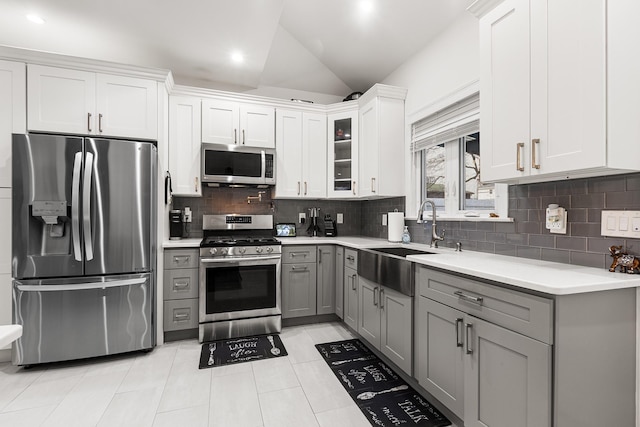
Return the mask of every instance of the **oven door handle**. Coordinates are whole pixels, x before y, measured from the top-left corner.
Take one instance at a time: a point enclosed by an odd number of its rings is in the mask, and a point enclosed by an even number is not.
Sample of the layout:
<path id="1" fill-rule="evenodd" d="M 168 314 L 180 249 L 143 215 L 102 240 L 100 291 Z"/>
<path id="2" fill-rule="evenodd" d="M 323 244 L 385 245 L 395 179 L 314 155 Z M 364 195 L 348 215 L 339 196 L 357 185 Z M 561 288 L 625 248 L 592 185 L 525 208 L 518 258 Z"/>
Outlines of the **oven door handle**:
<path id="1" fill-rule="evenodd" d="M 224 258 L 206 258 L 200 259 L 200 263 L 223 263 L 238 262 L 242 262 L 251 261 L 249 262 L 268 260 L 277 260 L 281 259 L 281 255 L 275 256 L 253 257 L 246 257 Z"/>

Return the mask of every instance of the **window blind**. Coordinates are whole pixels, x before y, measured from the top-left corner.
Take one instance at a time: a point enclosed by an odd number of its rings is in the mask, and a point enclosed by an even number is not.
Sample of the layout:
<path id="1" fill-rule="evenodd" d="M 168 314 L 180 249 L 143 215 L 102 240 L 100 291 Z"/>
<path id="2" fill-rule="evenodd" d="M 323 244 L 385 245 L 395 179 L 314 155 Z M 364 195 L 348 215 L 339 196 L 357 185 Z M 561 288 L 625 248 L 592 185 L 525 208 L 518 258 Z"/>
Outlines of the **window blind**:
<path id="1" fill-rule="evenodd" d="M 411 133 L 412 152 L 416 152 L 429 147 L 453 140 L 479 131 L 479 92 L 475 94 L 456 102 L 451 105 L 412 124 Z"/>

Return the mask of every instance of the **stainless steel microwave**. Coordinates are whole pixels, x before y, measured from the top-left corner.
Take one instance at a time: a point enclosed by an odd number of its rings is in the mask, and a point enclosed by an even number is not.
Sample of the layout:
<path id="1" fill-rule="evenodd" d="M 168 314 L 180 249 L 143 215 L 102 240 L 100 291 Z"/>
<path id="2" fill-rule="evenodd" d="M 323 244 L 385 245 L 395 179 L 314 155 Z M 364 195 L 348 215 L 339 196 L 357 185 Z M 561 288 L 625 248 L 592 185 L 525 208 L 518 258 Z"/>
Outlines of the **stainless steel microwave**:
<path id="1" fill-rule="evenodd" d="M 233 145 L 203 143 L 202 148 L 202 182 L 217 184 L 262 185 L 275 185 L 275 167 L 276 161 L 274 149 Z"/>

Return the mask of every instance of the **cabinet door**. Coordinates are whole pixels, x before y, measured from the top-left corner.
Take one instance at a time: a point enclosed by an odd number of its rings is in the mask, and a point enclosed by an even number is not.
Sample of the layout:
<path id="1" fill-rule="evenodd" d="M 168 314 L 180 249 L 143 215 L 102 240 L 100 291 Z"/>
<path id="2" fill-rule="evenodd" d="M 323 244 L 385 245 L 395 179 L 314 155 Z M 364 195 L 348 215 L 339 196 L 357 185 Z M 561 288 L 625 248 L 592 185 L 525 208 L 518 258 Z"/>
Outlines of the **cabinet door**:
<path id="1" fill-rule="evenodd" d="M 412 345 L 413 341 L 412 312 L 413 298 L 386 287 L 381 287 L 379 297 L 379 301 L 381 317 L 380 346 L 380 351 L 404 371 L 408 374 L 412 376 Z"/>
<path id="2" fill-rule="evenodd" d="M 276 113 L 276 154 L 277 160 L 275 197 L 301 197 L 303 189 L 302 186 L 302 167 L 303 163 L 302 152 L 302 112 L 283 110 L 278 109 Z"/>
<path id="3" fill-rule="evenodd" d="M 317 307 L 316 314 L 328 314 L 335 313 L 335 304 L 336 286 L 334 281 L 336 277 L 336 263 L 335 246 L 319 245 L 317 251 Z"/>
<path id="4" fill-rule="evenodd" d="M 303 151 L 301 160 L 303 164 L 302 175 L 304 191 L 303 194 L 306 197 L 319 198 L 326 198 L 327 194 L 326 187 L 327 183 L 326 178 L 327 174 L 326 161 L 326 116 L 322 114 L 303 113 L 302 141 Z"/>
<path id="5" fill-rule="evenodd" d="M 237 102 L 218 100 L 206 99 L 202 101 L 202 142 L 212 143 L 233 144 L 238 144 L 239 140 L 240 125 L 239 120 L 239 105 Z"/>
<path id="6" fill-rule="evenodd" d="M 29 65 L 27 71 L 27 103 L 28 129 L 34 131 L 41 131 L 83 134 L 93 134 L 97 133 L 96 104 L 96 77 L 95 73 L 59 68 L 34 65 Z"/>
<path id="7" fill-rule="evenodd" d="M 483 142 L 480 147 L 482 180 L 486 182 L 496 180 L 528 176 L 530 168 L 530 75 L 531 66 L 530 51 L 530 23 L 529 0 L 506 0 L 479 21 L 480 42 L 480 91 L 482 95 L 480 99 L 480 130 Z"/>
<path id="8" fill-rule="evenodd" d="M 240 104 L 240 114 L 239 118 L 240 124 L 240 133 L 238 137 L 238 144 L 250 146 L 269 148 L 275 148 L 275 129 L 274 131 L 275 122 L 274 118 L 275 112 L 275 108 L 248 104 Z"/>
<path id="9" fill-rule="evenodd" d="M 360 129 L 359 152 L 360 159 L 359 164 L 359 171 L 360 181 L 358 191 L 359 196 L 369 196 L 376 195 L 378 182 L 378 166 L 380 161 L 378 153 L 379 136 L 378 127 L 378 100 L 374 99 L 362 107 L 359 114 Z"/>
<path id="10" fill-rule="evenodd" d="M 0 61 L 0 187 L 11 187 L 11 168 L 12 160 L 11 155 L 12 133 L 26 133 L 26 77 L 25 64 L 6 61 Z"/>
<path id="11" fill-rule="evenodd" d="M 96 134 L 129 138 L 157 139 L 158 101 L 158 87 L 157 82 L 149 80 L 104 74 L 97 74 L 97 130 Z"/>
<path id="12" fill-rule="evenodd" d="M 344 249 L 340 246 L 336 248 L 335 265 L 335 312 L 339 318 L 343 319 L 344 317 L 343 311 L 344 303 Z"/>
<path id="13" fill-rule="evenodd" d="M 201 145 L 200 141 L 201 123 L 201 104 L 199 98 L 182 96 L 171 96 L 169 100 L 169 169 L 171 173 L 173 193 L 177 195 L 188 196 L 201 196 L 202 188 L 200 184 L 201 168 Z"/>
<path id="14" fill-rule="evenodd" d="M 531 155 L 536 157 L 531 162 L 540 168 L 531 167 L 531 175 L 563 172 L 569 170 L 594 168 L 606 165 L 606 42 L 605 23 L 606 17 L 604 0 L 585 1 L 581 0 L 556 0 L 547 2 L 531 1 L 532 60 L 531 65 Z M 579 9 L 580 19 L 575 18 Z M 505 107 L 513 109 L 513 104 Z"/>
<path id="15" fill-rule="evenodd" d="M 551 346 L 470 316 L 465 316 L 465 368 L 464 423 L 466 427 L 508 427 L 512 426 L 533 427 L 551 426 L 551 356 Z"/>
<path id="16" fill-rule="evenodd" d="M 381 331 L 380 310 L 380 286 L 366 279 L 359 277 L 358 284 L 358 326 L 357 330 L 359 334 L 377 348 L 380 349 L 380 335 Z"/>
<path id="17" fill-rule="evenodd" d="M 327 192 L 329 198 L 352 197 L 357 196 L 358 166 L 358 111 L 335 114 L 328 116 L 327 179 Z"/>
<path id="18" fill-rule="evenodd" d="M 345 267 L 344 276 L 344 284 L 345 288 L 344 297 L 344 322 L 353 329 L 357 331 L 358 319 L 358 278 L 357 271 L 353 269 Z"/>
<path id="19" fill-rule="evenodd" d="M 316 315 L 316 263 L 301 263 L 299 264 L 283 264 L 282 267 L 282 318 L 288 318 Z"/>
<path id="20" fill-rule="evenodd" d="M 419 384 L 459 417 L 464 418 L 464 350 L 463 327 L 464 313 L 419 295 L 418 300 L 416 323 L 417 334 L 416 341 L 417 348 L 416 361 L 416 368 Z"/>

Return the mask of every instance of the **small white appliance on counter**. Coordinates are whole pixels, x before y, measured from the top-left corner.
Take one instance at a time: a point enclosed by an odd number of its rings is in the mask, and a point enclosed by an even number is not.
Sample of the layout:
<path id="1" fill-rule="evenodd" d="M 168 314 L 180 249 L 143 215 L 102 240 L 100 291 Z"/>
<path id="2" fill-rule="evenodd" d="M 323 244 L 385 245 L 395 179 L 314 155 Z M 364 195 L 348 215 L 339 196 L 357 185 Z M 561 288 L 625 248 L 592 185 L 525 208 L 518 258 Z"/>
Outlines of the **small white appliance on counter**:
<path id="1" fill-rule="evenodd" d="M 401 242 L 405 223 L 404 220 L 404 212 L 388 212 L 388 242 Z"/>

